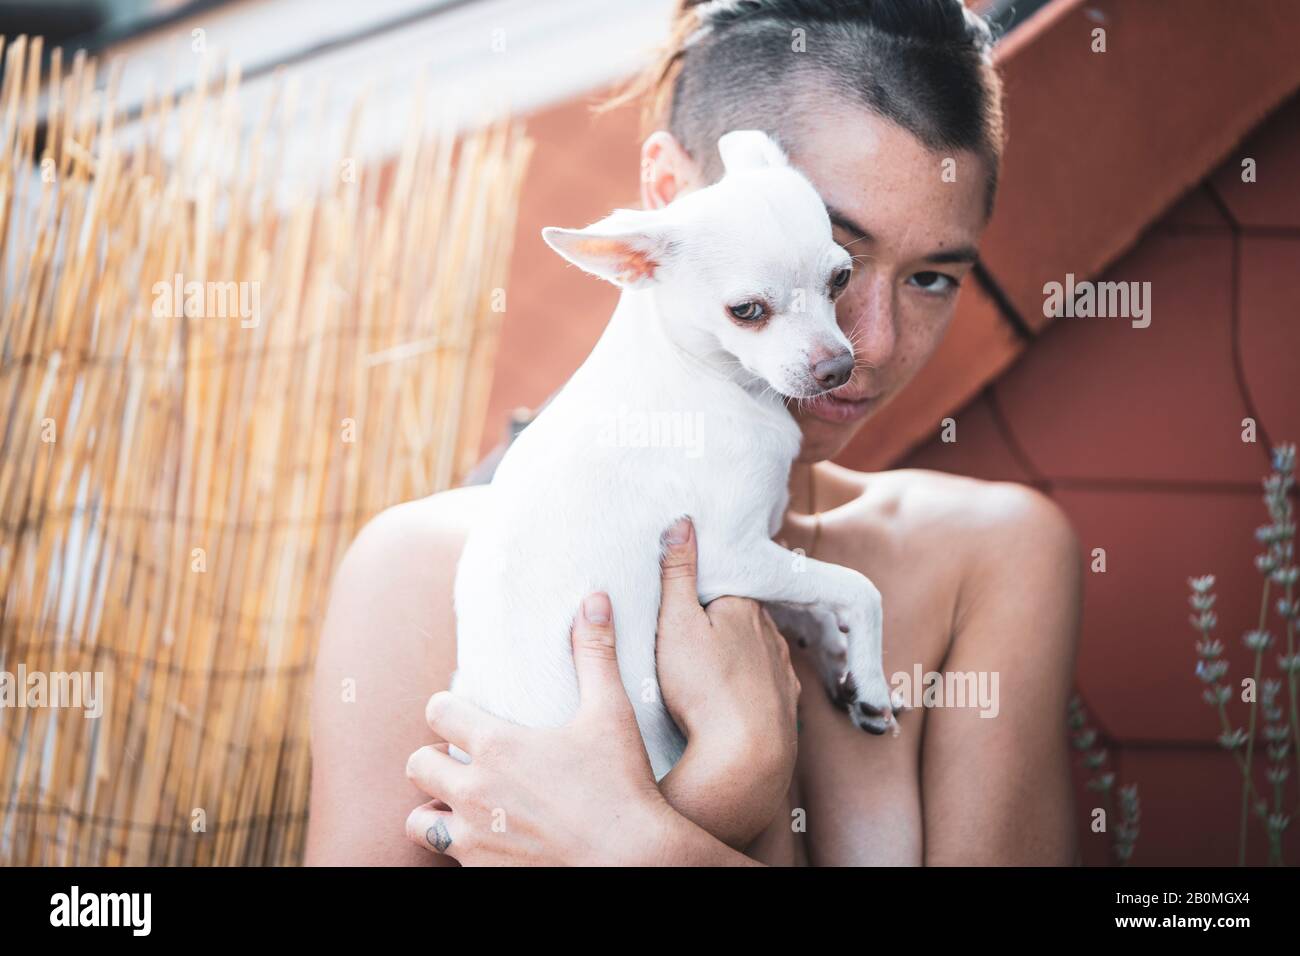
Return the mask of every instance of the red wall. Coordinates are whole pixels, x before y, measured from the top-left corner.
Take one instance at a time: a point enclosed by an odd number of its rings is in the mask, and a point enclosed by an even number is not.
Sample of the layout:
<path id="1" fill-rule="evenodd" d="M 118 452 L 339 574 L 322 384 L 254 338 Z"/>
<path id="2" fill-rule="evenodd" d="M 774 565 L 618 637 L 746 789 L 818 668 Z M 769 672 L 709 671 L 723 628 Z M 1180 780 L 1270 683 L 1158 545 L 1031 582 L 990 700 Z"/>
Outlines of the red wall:
<path id="1" fill-rule="evenodd" d="M 1104 279 L 1151 282 L 1152 323 L 1140 330 L 1121 319 L 1057 318 L 1013 367 L 959 414 L 955 444 L 933 439 L 899 464 L 1033 484 L 1050 494 L 1072 518 L 1089 564 L 1093 548 L 1105 548 L 1107 571 L 1086 574 L 1084 629 L 1076 679 L 1094 722 L 1106 737 L 1119 781 L 1138 784 L 1143 813 L 1134 864 L 1235 864 L 1241 777 L 1214 741 L 1219 731 L 1216 713 L 1200 699 L 1203 686 L 1194 675 L 1196 634 L 1188 624 L 1187 577 L 1211 572 L 1217 576 L 1219 630 L 1236 682 L 1250 672 L 1251 658 L 1239 636 L 1257 624 L 1262 579 L 1254 567 L 1254 528 L 1267 522 L 1259 481 L 1268 469 L 1268 443 L 1300 439 L 1300 97 L 1268 119 L 1223 165 L 1150 229 Z M 1287 784 L 1292 819 L 1289 861 L 1300 860 L 1295 774 Z M 1086 861 L 1106 863 L 1106 839 L 1081 828 Z M 1249 415 L 1259 422 L 1259 443 L 1243 444 L 1241 421 Z M 1265 837 L 1252 821 L 1251 859 L 1264 862 Z M 1241 159 L 1256 159 L 1258 181 L 1241 182 Z M 1077 772 L 1081 807 L 1098 806 Z M 1237 706 L 1237 721 L 1247 720 L 1244 704 Z"/>

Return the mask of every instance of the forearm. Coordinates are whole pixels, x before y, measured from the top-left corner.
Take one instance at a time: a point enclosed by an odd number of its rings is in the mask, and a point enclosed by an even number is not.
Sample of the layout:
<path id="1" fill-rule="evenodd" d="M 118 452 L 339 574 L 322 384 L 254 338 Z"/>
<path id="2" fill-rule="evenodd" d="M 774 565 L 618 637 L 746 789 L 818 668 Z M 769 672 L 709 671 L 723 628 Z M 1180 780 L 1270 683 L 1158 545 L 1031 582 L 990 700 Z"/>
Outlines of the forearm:
<path id="1" fill-rule="evenodd" d="M 759 753 L 759 749 L 737 744 L 735 738 L 713 738 L 713 744 L 702 734 L 693 737 L 680 761 L 660 783 L 660 791 L 671 806 L 682 816 L 730 848 L 743 850 L 765 829 L 779 811 L 789 788 L 793 764 L 792 756 L 782 752 Z"/>
<path id="2" fill-rule="evenodd" d="M 665 805 L 651 832 L 642 843 L 649 850 L 648 857 L 635 861 L 644 864 L 668 866 L 759 866 L 763 865 L 718 839 L 709 832 L 670 806 Z"/>

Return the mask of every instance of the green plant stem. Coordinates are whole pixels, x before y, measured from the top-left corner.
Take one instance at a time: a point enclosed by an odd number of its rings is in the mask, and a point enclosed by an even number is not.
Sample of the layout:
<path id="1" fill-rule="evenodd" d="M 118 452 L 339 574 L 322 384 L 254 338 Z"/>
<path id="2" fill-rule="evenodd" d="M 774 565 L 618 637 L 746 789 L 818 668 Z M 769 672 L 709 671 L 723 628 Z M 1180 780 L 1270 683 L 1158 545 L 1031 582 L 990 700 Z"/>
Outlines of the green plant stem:
<path id="1" fill-rule="evenodd" d="M 1270 864 L 1276 866 L 1283 866 L 1283 851 L 1280 833 L 1275 833 L 1269 828 L 1270 846 Z M 1274 783 L 1274 813 L 1280 813 L 1283 800 L 1283 787 L 1281 783 Z"/>
<path id="2" fill-rule="evenodd" d="M 1107 790 L 1105 803 L 1110 841 L 1110 852 L 1113 863 L 1122 866 L 1124 862 L 1119 858 L 1117 838 L 1115 831 L 1116 825 L 1119 821 L 1116 804 L 1111 790 Z"/>
<path id="3" fill-rule="evenodd" d="M 1298 706 L 1297 677 L 1294 662 L 1296 652 L 1295 643 L 1295 609 L 1292 604 L 1293 596 L 1293 584 L 1288 581 L 1286 592 L 1286 598 L 1289 613 L 1287 619 L 1287 654 L 1291 665 L 1287 673 L 1287 680 L 1289 699 L 1289 714 L 1293 738 L 1292 747 L 1292 757 L 1296 767 L 1298 801 L 1296 812 L 1300 815 L 1300 706 Z"/>
<path id="4" fill-rule="evenodd" d="M 1220 718 L 1221 726 L 1226 733 L 1232 729 L 1227 715 L 1225 705 L 1219 703 L 1218 710 Z M 1238 767 L 1238 769 L 1244 773 L 1245 768 L 1243 759 L 1240 753 L 1235 750 L 1231 750 L 1230 752 Z M 1255 801 L 1261 800 L 1261 795 L 1254 786 L 1253 781 L 1250 781 L 1250 792 Z M 1257 811 L 1257 815 L 1262 819 L 1266 819 L 1266 814 L 1262 814 Z M 1245 778 L 1249 781 L 1249 777 Z"/>
<path id="5" fill-rule="evenodd" d="M 1107 826 L 1107 833 L 1111 858 L 1114 864 L 1123 865 L 1117 852 L 1117 846 L 1115 832 L 1115 824 L 1118 819 L 1115 802 L 1113 796 L 1114 780 L 1112 786 L 1104 791 L 1104 801 Z"/>
<path id="6" fill-rule="evenodd" d="M 1255 696 L 1250 702 L 1250 713 L 1248 725 L 1246 754 L 1243 771 L 1244 775 L 1239 833 L 1239 866 L 1245 865 L 1247 847 L 1250 791 L 1253 789 L 1251 776 L 1258 709 L 1258 699 L 1264 647 L 1256 651 L 1253 677 Z M 1267 622 L 1268 601 L 1271 581 L 1266 575 L 1264 583 L 1257 632 L 1262 632 Z"/>
<path id="7" fill-rule="evenodd" d="M 1225 734 L 1230 733 L 1232 729 L 1226 710 L 1225 704 L 1221 702 L 1216 705 L 1221 727 Z M 1229 752 L 1240 770 L 1244 775 L 1245 771 L 1244 761 L 1238 751 L 1232 748 Z M 1211 638 L 1210 629 L 1203 627 L 1197 627 L 1204 641 L 1208 643 Z M 1250 785 L 1251 793 L 1257 800 L 1259 796 L 1249 776 L 1244 776 Z M 1220 686 L 1216 684 L 1214 688 Z"/>

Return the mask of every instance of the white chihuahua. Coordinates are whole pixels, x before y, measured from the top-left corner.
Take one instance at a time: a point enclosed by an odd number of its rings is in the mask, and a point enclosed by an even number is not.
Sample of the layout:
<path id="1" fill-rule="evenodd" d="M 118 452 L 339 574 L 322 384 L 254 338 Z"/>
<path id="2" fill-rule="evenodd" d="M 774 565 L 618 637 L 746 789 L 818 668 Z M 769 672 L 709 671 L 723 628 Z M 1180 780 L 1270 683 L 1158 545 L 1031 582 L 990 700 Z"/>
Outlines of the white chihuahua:
<path id="1" fill-rule="evenodd" d="M 819 396 L 848 382 L 855 364 L 850 344 L 836 324 L 834 300 L 848 282 L 852 258 L 832 238 L 831 224 L 818 194 L 771 139 L 759 131 L 733 131 L 718 140 L 726 173 L 720 181 L 653 211 L 619 210 L 583 230 L 544 228 L 543 237 L 561 256 L 624 290 L 610 323 L 585 363 L 508 449 L 491 482 L 489 515 L 468 537 L 457 571 L 458 668 L 451 689 L 485 709 L 524 726 L 557 726 L 571 718 L 580 703 L 569 635 L 583 596 L 603 589 L 612 599 L 619 665 L 657 780 L 669 772 L 686 745 L 661 700 L 656 679 L 655 645 L 660 593 L 661 533 L 688 514 L 697 534 L 700 603 L 729 594 L 809 612 L 828 687 L 861 728 L 880 734 L 894 724 L 890 692 L 882 669 L 881 598 L 873 583 L 856 571 L 799 556 L 773 542 L 788 502 L 787 479 L 802 438 L 785 402 Z M 696 430 L 689 448 L 661 432 L 655 423 L 687 424 Z"/>

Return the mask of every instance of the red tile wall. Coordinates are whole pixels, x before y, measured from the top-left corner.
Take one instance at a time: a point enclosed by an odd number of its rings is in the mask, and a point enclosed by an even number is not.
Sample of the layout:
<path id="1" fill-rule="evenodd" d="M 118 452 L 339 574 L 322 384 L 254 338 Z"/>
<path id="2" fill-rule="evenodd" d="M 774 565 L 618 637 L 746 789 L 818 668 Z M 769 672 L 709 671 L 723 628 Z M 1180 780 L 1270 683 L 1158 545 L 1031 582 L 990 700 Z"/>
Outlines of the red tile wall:
<path id="1" fill-rule="evenodd" d="M 1234 864 L 1237 857 L 1241 778 L 1231 759 L 1214 741 L 1220 728 L 1195 675 L 1195 634 L 1188 624 L 1187 578 L 1209 572 L 1217 576 L 1219 635 L 1237 681 L 1252 669 L 1239 635 L 1257 624 L 1262 579 L 1253 566 L 1255 528 L 1267 521 L 1258 482 L 1268 469 L 1267 443 L 1300 439 L 1300 126 L 1300 96 L 1275 113 L 1217 170 L 1172 209 L 1102 279 L 1152 282 L 1152 325 L 1138 330 L 1122 319 L 1058 319 L 1043 331 L 1016 363 L 958 415 L 957 443 L 944 444 L 935 437 L 899 464 L 1033 484 L 1053 496 L 1074 522 L 1086 559 L 1095 547 L 1106 549 L 1107 571 L 1086 574 L 1083 634 L 1077 676 L 1079 690 L 1106 743 L 1120 781 L 1137 783 L 1143 811 L 1134 864 Z M 1087 863 L 1107 862 L 1107 838 L 1082 826 L 1079 830 Z M 1288 859 L 1300 860 L 1295 777 L 1286 783 L 1292 818 Z M 1266 842 L 1259 825 L 1251 822 L 1250 861 L 1264 863 Z M 1249 415 L 1259 422 L 1259 443 L 1242 443 L 1241 420 Z M 1080 808 L 1099 805 L 1076 768 Z M 1241 161 L 1256 159 L 1257 182 L 1241 182 Z"/>

